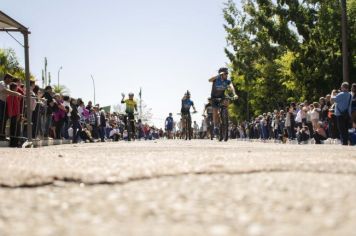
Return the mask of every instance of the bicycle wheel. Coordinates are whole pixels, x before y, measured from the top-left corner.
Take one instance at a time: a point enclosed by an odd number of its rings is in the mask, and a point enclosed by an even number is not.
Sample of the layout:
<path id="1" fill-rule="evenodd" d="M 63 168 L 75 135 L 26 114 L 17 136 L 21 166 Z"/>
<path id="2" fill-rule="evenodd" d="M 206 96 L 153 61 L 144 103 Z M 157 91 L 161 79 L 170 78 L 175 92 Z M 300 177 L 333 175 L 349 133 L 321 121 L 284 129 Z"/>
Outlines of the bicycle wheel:
<path id="1" fill-rule="evenodd" d="M 222 140 L 227 141 L 228 139 L 228 111 L 225 107 L 221 109 L 221 114 L 220 112 L 221 117 L 220 134 L 220 136 L 219 140 L 222 141 Z"/>
<path id="2" fill-rule="evenodd" d="M 185 140 L 188 140 L 190 131 L 189 128 L 189 119 L 187 115 L 185 118 Z"/>
<path id="3" fill-rule="evenodd" d="M 213 122 L 210 118 L 209 120 L 209 128 L 208 128 L 210 136 L 210 139 L 213 140 L 214 136 L 214 127 Z"/>
<path id="4" fill-rule="evenodd" d="M 127 129 L 128 141 L 131 141 L 131 131 L 132 133 L 131 128 L 132 128 L 130 123 L 131 123 L 129 119 L 130 118 L 127 118 L 126 127 Z"/>
<path id="5" fill-rule="evenodd" d="M 188 130 L 187 128 L 188 136 L 189 140 L 191 140 L 192 136 L 192 135 L 191 120 L 189 116 L 187 119 Z"/>

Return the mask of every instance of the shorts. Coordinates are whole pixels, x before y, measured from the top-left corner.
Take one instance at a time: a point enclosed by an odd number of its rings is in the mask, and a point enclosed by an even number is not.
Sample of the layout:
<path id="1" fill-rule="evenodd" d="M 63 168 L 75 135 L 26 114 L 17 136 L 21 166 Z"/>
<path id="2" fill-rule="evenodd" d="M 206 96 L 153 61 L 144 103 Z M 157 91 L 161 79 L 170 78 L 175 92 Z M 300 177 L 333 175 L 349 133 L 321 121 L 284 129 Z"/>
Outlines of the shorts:
<path id="1" fill-rule="evenodd" d="M 222 98 L 212 98 L 212 107 L 215 108 L 219 108 L 220 106 L 221 99 L 224 99 Z"/>

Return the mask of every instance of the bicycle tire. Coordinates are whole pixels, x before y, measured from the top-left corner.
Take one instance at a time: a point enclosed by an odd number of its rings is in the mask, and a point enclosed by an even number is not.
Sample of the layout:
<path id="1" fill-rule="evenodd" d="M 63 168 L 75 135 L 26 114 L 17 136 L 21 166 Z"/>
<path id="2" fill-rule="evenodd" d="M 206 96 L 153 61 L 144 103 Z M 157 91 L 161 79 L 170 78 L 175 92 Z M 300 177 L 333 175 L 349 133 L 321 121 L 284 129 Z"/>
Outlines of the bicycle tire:
<path id="1" fill-rule="evenodd" d="M 221 142 L 222 140 L 227 141 L 228 139 L 228 111 L 226 107 L 223 107 L 221 110 L 220 114 L 221 122 L 220 131 L 221 137 L 219 139 Z"/>

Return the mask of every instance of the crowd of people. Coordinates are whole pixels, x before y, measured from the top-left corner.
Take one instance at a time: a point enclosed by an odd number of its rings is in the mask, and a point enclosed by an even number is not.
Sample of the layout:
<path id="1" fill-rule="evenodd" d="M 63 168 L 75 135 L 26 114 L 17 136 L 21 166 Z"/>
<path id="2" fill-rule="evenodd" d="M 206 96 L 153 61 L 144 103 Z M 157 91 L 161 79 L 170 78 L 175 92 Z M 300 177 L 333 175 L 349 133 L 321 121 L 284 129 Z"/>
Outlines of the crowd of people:
<path id="1" fill-rule="evenodd" d="M 126 100 L 124 93 L 121 102 L 126 105 L 125 113 L 107 112 L 97 104 L 92 104 L 91 100 L 87 104 L 81 99 L 55 93 L 50 85 L 42 89 L 34 81 L 30 81 L 31 103 L 27 108 L 25 101 L 25 88 L 21 80 L 7 73 L 0 83 L 0 140 L 9 140 L 10 147 L 18 147 L 27 135 L 27 126 L 28 122 L 25 115 L 28 108 L 32 111 L 32 140 L 47 139 L 61 139 L 72 140 L 73 143 L 84 142 L 131 140 L 135 139 L 144 140 L 150 140 L 162 138 L 182 138 L 184 126 L 181 120 L 175 123 L 171 112 L 165 122 L 165 131 L 143 123 L 140 119 L 136 120 L 137 105 L 134 99 L 134 94 L 130 93 Z M 339 90 L 335 90 L 314 102 L 292 102 L 286 108 L 264 113 L 249 121 L 234 123 L 230 122 L 229 129 L 229 139 L 250 139 L 273 140 L 285 143 L 288 142 L 307 143 L 311 141 L 317 144 L 321 144 L 326 140 L 333 142 L 339 142 L 344 145 L 356 145 L 356 84 L 352 84 L 350 92 L 349 84 L 344 82 Z M 204 118 L 199 126 L 196 121 L 191 122 L 191 138 L 200 139 L 208 138 L 213 139 L 217 132 L 219 117 L 215 117 L 215 112 L 219 110 L 219 105 L 214 102 L 215 97 L 211 97 L 204 110 Z M 210 81 L 218 84 L 219 90 L 213 89 L 212 95 L 216 96 L 223 93 L 231 84 L 227 82 L 227 71 L 225 70 L 214 79 Z M 190 99 L 190 95 L 187 91 L 182 101 L 182 114 L 190 114 L 189 110 L 192 106 L 195 112 L 194 104 Z"/>
<path id="2" fill-rule="evenodd" d="M 73 143 L 84 142 L 94 142 L 98 141 L 105 142 L 109 140 L 117 141 L 121 140 L 142 139 L 157 139 L 163 136 L 163 131 L 147 124 L 143 124 L 140 120 L 134 122 L 134 126 L 131 130 L 131 135 L 128 131 L 127 120 L 134 118 L 132 107 L 135 103 L 131 92 L 128 99 L 123 98 L 122 103 L 126 103 L 126 113 L 124 114 L 106 112 L 99 104 L 92 104 L 91 100 L 87 104 L 80 98 L 74 98 L 54 92 L 52 86 L 48 85 L 43 89 L 36 85 L 35 81 L 30 81 L 31 101 L 30 107 L 27 107 L 25 101 L 25 87 L 21 80 L 12 76 L 11 74 L 6 74 L 0 84 L 0 141 L 9 141 L 10 147 L 18 147 L 27 138 L 27 126 L 28 122 L 25 115 L 28 109 L 31 109 L 32 115 L 32 139 L 37 140 L 60 139 L 72 140 Z M 5 129 L 9 125 L 9 130 Z"/>
<path id="3" fill-rule="evenodd" d="M 264 113 L 256 117 L 249 121 L 241 122 L 237 124 L 230 122 L 229 129 L 229 135 L 230 139 L 248 139 L 273 140 L 284 143 L 289 142 L 295 142 L 299 144 L 307 143 L 323 144 L 327 139 L 329 143 L 340 143 L 344 145 L 356 145 L 356 83 L 352 84 L 351 91 L 348 82 L 343 82 L 339 90 L 335 89 L 324 97 L 320 97 L 319 101 L 311 102 L 306 101 L 298 103 L 293 101 L 284 109 L 280 109 Z M 216 126 L 211 125 L 212 121 L 212 99 L 209 97 L 209 101 L 204 110 L 204 118 L 199 129 L 199 127 L 195 120 L 192 128 L 193 138 L 204 139 L 216 135 L 216 131 L 210 133 L 209 129 L 216 129 Z M 182 126 L 180 120 L 176 124 L 172 119 L 166 118 L 166 130 L 172 134 L 167 137 L 174 138 L 181 138 Z"/>

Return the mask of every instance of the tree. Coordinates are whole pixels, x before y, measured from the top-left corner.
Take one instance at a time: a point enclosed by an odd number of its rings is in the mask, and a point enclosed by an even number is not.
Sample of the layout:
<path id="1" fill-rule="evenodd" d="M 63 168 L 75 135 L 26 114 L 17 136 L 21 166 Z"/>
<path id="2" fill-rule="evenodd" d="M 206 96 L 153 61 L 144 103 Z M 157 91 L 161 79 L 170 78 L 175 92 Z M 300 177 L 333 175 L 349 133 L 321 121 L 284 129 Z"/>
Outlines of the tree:
<path id="1" fill-rule="evenodd" d="M 70 90 L 64 85 L 54 85 L 53 88 L 54 93 L 56 93 L 64 95 L 70 95 Z"/>
<path id="2" fill-rule="evenodd" d="M 339 1 L 327 0 L 245 0 L 242 4 L 243 12 L 238 11 L 234 2 L 230 0 L 226 4 L 224 11 L 226 36 L 228 45 L 225 51 L 231 63 L 233 79 L 234 83 L 240 91 L 240 102 L 250 105 L 246 106 L 237 104 L 232 110 L 232 115 L 237 117 L 242 115 L 234 114 L 234 110 L 241 114 L 251 113 L 256 115 L 277 108 L 282 108 L 288 100 L 301 101 L 305 99 L 312 101 L 338 87 L 342 81 L 341 32 L 341 9 Z M 356 71 L 356 46 L 356 0 L 348 0 L 348 12 L 350 21 L 350 51 L 351 71 Z M 251 111 L 246 112 L 247 108 L 243 107 L 249 107 Z"/>
<path id="3" fill-rule="evenodd" d="M 24 71 L 19 65 L 18 60 L 16 56 L 15 51 L 12 49 L 1 49 L 0 47 L 0 77 L 2 77 L 7 73 L 15 74 L 15 73 L 19 74 L 22 71 L 24 75 Z"/>

